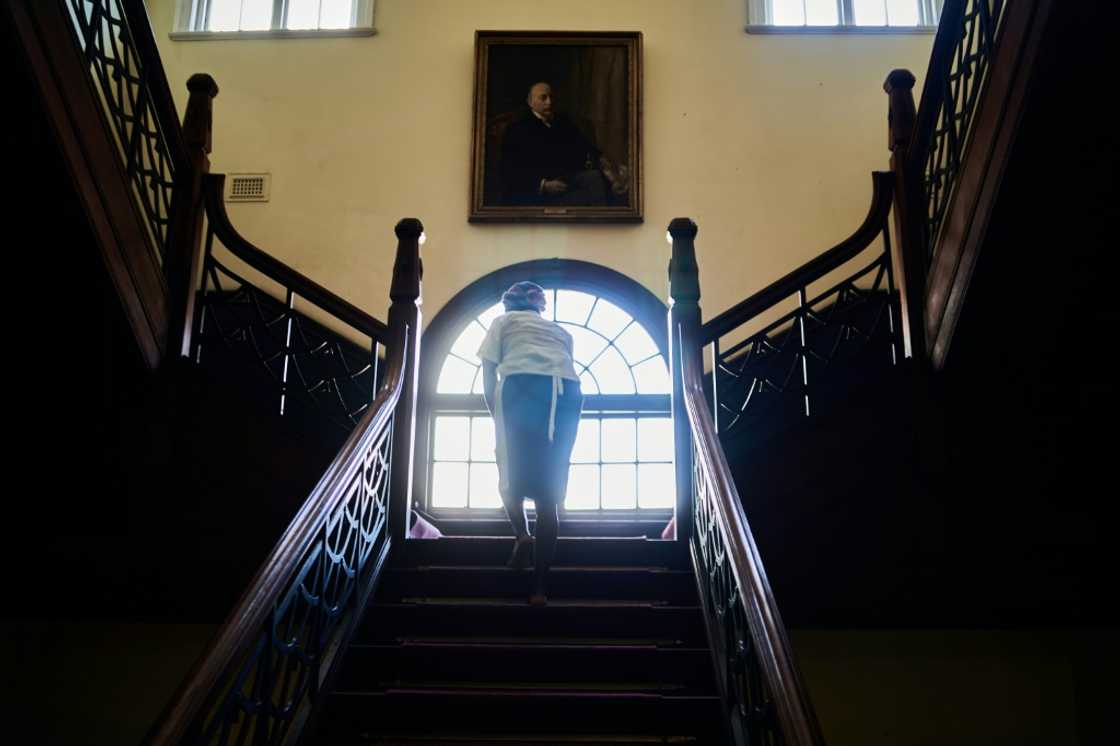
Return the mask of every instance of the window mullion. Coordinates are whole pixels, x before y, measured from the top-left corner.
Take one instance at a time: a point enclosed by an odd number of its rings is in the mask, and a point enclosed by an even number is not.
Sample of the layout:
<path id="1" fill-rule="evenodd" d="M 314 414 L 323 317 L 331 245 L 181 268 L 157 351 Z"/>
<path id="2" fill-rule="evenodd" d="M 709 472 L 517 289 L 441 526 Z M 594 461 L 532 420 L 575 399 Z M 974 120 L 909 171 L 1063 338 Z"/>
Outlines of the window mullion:
<path id="1" fill-rule="evenodd" d="M 837 4 L 839 25 L 846 26 L 854 24 L 854 12 L 852 4 L 853 0 L 837 0 Z"/>
<path id="2" fill-rule="evenodd" d="M 287 0 L 273 0 L 273 10 L 271 22 L 271 28 L 274 30 L 286 28 L 286 23 L 288 11 L 288 4 Z"/>

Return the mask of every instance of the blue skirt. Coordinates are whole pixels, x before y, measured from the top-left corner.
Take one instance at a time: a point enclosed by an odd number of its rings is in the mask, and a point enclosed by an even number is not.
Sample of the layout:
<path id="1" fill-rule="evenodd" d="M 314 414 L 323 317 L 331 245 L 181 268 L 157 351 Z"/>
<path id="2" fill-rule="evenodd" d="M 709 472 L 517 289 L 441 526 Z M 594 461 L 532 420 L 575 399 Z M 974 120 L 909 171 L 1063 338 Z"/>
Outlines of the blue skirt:
<path id="1" fill-rule="evenodd" d="M 552 410 L 553 378 L 545 375 L 516 374 L 506 377 L 501 386 L 502 405 L 502 424 L 506 451 L 503 480 L 512 496 L 559 504 L 565 497 L 570 459 L 579 423 L 583 399 L 578 380 L 562 379 L 563 390 L 556 397 L 552 439 L 548 439 Z"/>

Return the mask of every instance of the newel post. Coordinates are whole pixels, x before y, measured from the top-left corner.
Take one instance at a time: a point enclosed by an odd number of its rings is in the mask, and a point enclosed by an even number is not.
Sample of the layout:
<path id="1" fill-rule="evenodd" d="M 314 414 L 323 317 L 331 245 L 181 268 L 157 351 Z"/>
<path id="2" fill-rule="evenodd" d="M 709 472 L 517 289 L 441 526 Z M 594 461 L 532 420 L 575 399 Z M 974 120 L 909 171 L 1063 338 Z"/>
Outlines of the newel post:
<path id="1" fill-rule="evenodd" d="M 418 373 L 420 350 L 422 261 L 420 255 L 420 246 L 423 229 L 421 221 L 414 218 L 404 218 L 395 227 L 398 244 L 390 293 L 391 303 L 388 314 L 388 322 L 393 349 L 404 344 L 404 382 L 394 416 L 390 494 L 389 531 L 393 541 L 404 541 L 408 536 L 412 495 L 415 453 L 416 409 L 419 377 Z"/>
<path id="2" fill-rule="evenodd" d="M 694 243 L 698 230 L 697 225 L 689 217 L 674 218 L 667 229 L 673 245 L 668 269 L 670 304 L 668 319 L 668 333 L 672 382 L 671 408 L 674 426 L 674 459 L 676 478 L 676 528 L 678 541 L 688 541 L 691 537 L 693 513 L 692 506 L 693 453 L 691 428 L 683 397 L 684 392 L 682 375 L 684 355 L 700 354 L 698 347 L 684 347 L 682 338 L 686 345 L 695 346 L 699 337 L 701 314 L 699 305 L 700 293 Z"/>
<path id="3" fill-rule="evenodd" d="M 912 157 L 911 149 L 916 123 L 916 110 L 913 95 L 915 77 L 907 70 L 900 69 L 890 72 L 884 84 L 884 89 L 889 98 L 889 146 L 891 153 L 891 168 L 895 178 L 894 222 L 896 239 L 892 245 L 892 268 L 896 284 L 899 290 L 905 351 L 907 355 L 919 359 L 925 355 L 924 324 L 925 268 L 926 264 L 924 234 L 926 217 L 922 198 L 921 161 Z"/>
<path id="4" fill-rule="evenodd" d="M 175 178 L 165 260 L 165 267 L 170 301 L 168 349 L 168 359 L 174 360 L 180 356 L 189 356 L 194 313 L 195 291 L 201 270 L 201 249 L 204 209 L 202 186 L 204 178 L 210 171 L 209 155 L 212 148 L 212 102 L 220 90 L 211 76 L 201 73 L 191 76 L 186 85 L 190 93 L 182 128 L 183 141 L 187 151 L 187 169 L 178 168 Z"/>

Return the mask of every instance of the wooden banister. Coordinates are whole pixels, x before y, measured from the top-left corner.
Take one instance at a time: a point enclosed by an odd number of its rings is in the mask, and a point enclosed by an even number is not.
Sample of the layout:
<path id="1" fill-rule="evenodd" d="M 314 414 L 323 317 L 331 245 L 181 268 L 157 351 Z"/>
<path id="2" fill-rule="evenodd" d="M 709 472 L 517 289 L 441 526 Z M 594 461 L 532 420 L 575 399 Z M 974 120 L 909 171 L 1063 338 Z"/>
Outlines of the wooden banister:
<path id="1" fill-rule="evenodd" d="M 894 71 L 884 86 L 890 97 L 892 162 L 898 193 L 896 220 L 901 264 L 906 270 L 905 282 L 900 282 L 907 311 L 909 342 L 915 356 L 924 356 L 935 370 L 943 367 L 988 227 L 1022 114 L 1040 43 L 1056 0 L 945 0 L 912 130 L 907 137 L 904 110 L 911 107 L 912 76 L 904 71 Z"/>
<path id="2" fill-rule="evenodd" d="M 683 473 L 678 462 L 678 489 L 685 489 L 684 510 L 692 514 L 690 541 L 694 568 L 698 579 L 730 735 L 733 743 L 779 742 L 792 746 L 823 746 L 824 740 L 806 688 L 799 673 L 787 635 L 708 408 L 702 385 L 700 295 L 694 240 L 698 227 L 686 217 L 671 222 L 672 256 L 670 263 L 670 322 L 674 367 L 674 409 L 678 455 L 686 448 L 690 451 L 691 473 Z M 742 682 L 760 675 L 766 692 L 759 692 Z M 736 629 L 735 620 L 740 613 L 747 629 Z M 681 520 L 682 510 L 679 496 L 677 520 Z"/>
<path id="3" fill-rule="evenodd" d="M 173 356 L 190 356 L 196 292 L 202 261 L 201 250 L 205 207 L 203 195 L 203 181 L 210 171 L 209 155 L 212 149 L 212 103 L 219 90 L 213 78 L 205 74 L 195 74 L 188 81 L 189 99 L 182 129 L 175 128 L 185 161 L 176 171 L 165 264 L 172 313 L 169 331 L 169 347 Z"/>
<path id="4" fill-rule="evenodd" d="M 908 70 L 895 70 L 890 73 L 884 83 L 884 90 L 889 95 L 888 128 L 894 191 L 894 223 L 896 240 L 892 247 L 891 261 L 896 283 L 899 289 L 904 350 L 907 357 L 923 358 L 925 353 L 923 326 L 924 287 L 925 279 L 924 201 L 920 170 L 916 169 L 909 155 L 914 136 L 916 113 L 913 95 L 914 77 Z"/>
<path id="5" fill-rule="evenodd" d="M 860 227 L 848 238 L 737 304 L 704 323 L 697 340 L 702 345 L 720 337 L 795 293 L 801 288 L 820 279 L 856 256 L 868 247 L 881 232 L 892 203 L 892 175 L 885 172 L 872 172 L 873 188 L 872 201 L 867 215 Z"/>
<path id="6" fill-rule="evenodd" d="M 152 731 L 147 744 L 178 744 L 198 739 L 214 718 L 225 717 L 221 699 L 229 697 L 231 671 L 242 666 L 252 647 L 259 644 L 283 595 L 290 592 L 294 579 L 318 542 L 323 542 L 325 524 L 354 493 L 356 478 L 377 469 L 384 480 L 409 469 L 412 445 L 394 432 L 390 463 L 380 461 L 380 445 L 396 427 L 406 393 L 414 398 L 416 348 L 414 325 L 419 318 L 401 312 L 399 305 L 415 307 L 419 292 L 418 238 L 422 229 L 418 220 L 406 219 L 398 227 L 398 246 L 393 280 L 395 313 L 391 312 L 389 325 L 349 315 L 368 329 L 380 331 L 387 340 L 387 366 L 382 386 L 366 412 L 290 524 L 215 637 L 179 689 Z M 342 649 L 355 627 L 398 530 L 386 530 L 369 578 L 356 578 L 369 584 L 351 594 L 350 618 L 338 641 L 330 647 L 331 655 Z M 225 236 L 237 245 L 238 256 L 284 276 L 286 282 L 299 281 L 290 270 L 279 270 L 270 262 L 262 261 L 256 248 L 227 231 Z M 325 648 L 320 663 L 322 680 L 334 675 Z M 334 297 L 318 296 L 325 305 L 340 308 Z M 208 177 L 208 183 L 220 193 L 221 177 Z M 303 282 L 304 291 L 315 295 L 314 287 Z M 269 717 L 258 712 L 253 718 Z"/>

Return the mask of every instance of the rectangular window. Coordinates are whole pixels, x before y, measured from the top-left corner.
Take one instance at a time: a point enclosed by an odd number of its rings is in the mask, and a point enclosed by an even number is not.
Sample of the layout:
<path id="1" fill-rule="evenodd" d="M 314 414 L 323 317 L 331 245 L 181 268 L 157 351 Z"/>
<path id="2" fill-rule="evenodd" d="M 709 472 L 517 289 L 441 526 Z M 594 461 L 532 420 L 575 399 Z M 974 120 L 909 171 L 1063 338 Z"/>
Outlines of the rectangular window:
<path id="1" fill-rule="evenodd" d="M 756 33 L 841 32 L 931 32 L 936 29 L 943 0 L 748 0 L 748 32 Z"/>
<path id="2" fill-rule="evenodd" d="M 671 510 L 674 506 L 673 436 L 671 418 L 659 415 L 583 413 L 570 461 L 568 486 L 563 508 L 568 511 Z M 495 441 L 494 421 L 487 415 L 440 415 L 434 418 L 430 499 L 430 507 L 436 509 L 499 509 L 498 474 L 494 451 Z"/>
<path id="3" fill-rule="evenodd" d="M 372 23 L 374 0 L 177 0 L 178 4 L 174 30 L 170 37 L 177 40 L 200 39 L 238 39 L 286 37 L 371 35 L 374 31 Z"/>

